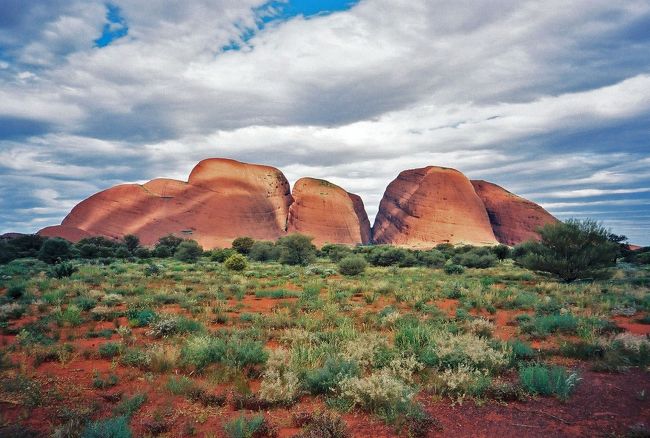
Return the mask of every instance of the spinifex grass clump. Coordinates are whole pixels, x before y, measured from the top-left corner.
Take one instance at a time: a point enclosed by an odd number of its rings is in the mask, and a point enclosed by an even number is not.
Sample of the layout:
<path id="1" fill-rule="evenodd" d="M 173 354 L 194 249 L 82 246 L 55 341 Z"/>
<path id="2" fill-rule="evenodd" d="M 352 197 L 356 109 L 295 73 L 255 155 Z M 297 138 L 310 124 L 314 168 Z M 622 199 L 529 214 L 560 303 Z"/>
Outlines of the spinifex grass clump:
<path id="1" fill-rule="evenodd" d="M 557 366 L 548 366 L 540 364 L 524 365 L 519 371 L 520 382 L 523 388 L 528 392 L 535 395 L 549 396 L 554 395 L 563 401 L 567 400 L 581 379 L 576 372 L 568 372 L 565 368 Z"/>

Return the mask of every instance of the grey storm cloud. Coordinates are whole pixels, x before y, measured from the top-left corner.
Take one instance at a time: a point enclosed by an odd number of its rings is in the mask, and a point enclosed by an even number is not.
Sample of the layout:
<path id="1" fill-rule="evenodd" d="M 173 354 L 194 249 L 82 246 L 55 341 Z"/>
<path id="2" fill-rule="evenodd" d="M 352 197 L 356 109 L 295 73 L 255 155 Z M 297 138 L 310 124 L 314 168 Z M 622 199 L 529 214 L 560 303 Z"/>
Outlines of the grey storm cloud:
<path id="1" fill-rule="evenodd" d="M 107 22 L 107 5 L 100 1 L 5 1 L 0 22 L 0 231 L 31 231 L 59 222 L 76 202 L 112 184 L 164 176 L 185 179 L 194 164 L 204 157 L 221 156 L 279 166 L 292 182 L 303 175 L 327 178 L 361 195 L 373 217 L 386 184 L 402 169 L 434 164 L 455 167 L 474 178 L 486 178 L 543 204 L 560 217 L 595 217 L 636 242 L 650 245 L 650 189 L 648 123 L 650 112 L 650 4 L 646 1 L 494 1 L 488 9 L 472 1 L 390 0 L 363 0 L 350 9 L 319 17 L 286 17 L 260 25 L 266 2 L 259 0 L 226 0 L 185 2 L 114 0 L 129 31 L 103 48 L 94 44 Z M 223 50 L 235 41 L 240 50 Z"/>

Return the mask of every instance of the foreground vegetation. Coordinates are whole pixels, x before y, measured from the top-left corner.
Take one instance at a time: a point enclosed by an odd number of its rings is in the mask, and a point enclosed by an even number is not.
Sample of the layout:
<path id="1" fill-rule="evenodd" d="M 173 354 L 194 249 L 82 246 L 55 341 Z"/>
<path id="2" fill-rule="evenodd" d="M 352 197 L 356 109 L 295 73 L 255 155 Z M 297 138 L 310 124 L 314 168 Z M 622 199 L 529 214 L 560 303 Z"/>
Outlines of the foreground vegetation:
<path id="1" fill-rule="evenodd" d="M 0 325 L 2 332 L 0 403 L 18 409 L 2 415 L 3 425 L 28 424 L 59 436 L 108 436 L 155 435 L 171 431 L 190 435 L 201 433 L 231 436 L 273 436 L 279 428 L 296 427 L 304 437 L 348 436 L 347 412 L 364 414 L 388 425 L 394 433 L 419 437 L 442 426 L 426 407 L 433 399 L 452 404 L 491 400 L 524 402 L 535 397 L 551 397 L 569 404 L 573 393 L 583 382 L 585 369 L 613 373 L 650 365 L 650 342 L 647 337 L 621 330 L 617 317 L 639 324 L 650 323 L 650 269 L 642 264 L 620 263 L 609 271 L 611 279 L 568 282 L 517 265 L 509 248 L 440 247 L 436 250 L 416 252 L 387 247 L 347 248 L 329 245 L 317 253 L 306 238 L 295 236 L 277 244 L 237 240 L 233 249 L 202 253 L 195 244 L 179 242 L 160 257 L 152 257 L 161 245 L 152 251 L 135 244 L 123 259 L 106 252 L 93 258 L 71 257 L 48 264 L 42 259 L 20 258 L 0 266 Z M 82 250 L 83 245 L 101 246 L 99 240 L 74 246 L 59 245 L 53 252 Z M 275 418 L 272 412 L 290 409 L 294 416 Z M 184 248 L 182 257 L 170 258 L 180 248 Z"/>

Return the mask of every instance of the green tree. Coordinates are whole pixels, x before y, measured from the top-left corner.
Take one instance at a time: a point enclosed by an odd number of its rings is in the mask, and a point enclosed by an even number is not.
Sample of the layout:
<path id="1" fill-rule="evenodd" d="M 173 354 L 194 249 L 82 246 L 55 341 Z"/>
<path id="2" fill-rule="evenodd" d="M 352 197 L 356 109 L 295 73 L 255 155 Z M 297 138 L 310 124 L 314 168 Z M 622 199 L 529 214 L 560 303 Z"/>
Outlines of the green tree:
<path id="1" fill-rule="evenodd" d="M 256 241 L 251 248 L 248 254 L 249 259 L 256 261 L 273 261 L 278 260 L 279 256 L 279 248 L 275 246 L 273 242 L 263 241 Z"/>
<path id="2" fill-rule="evenodd" d="M 161 237 L 156 244 L 156 247 L 160 246 L 164 246 L 168 247 L 171 253 L 175 253 L 177 247 L 185 240 L 172 234 L 168 234 L 168 235 Z"/>
<path id="3" fill-rule="evenodd" d="M 186 262 L 195 262 L 203 253 L 203 249 L 196 241 L 192 240 L 185 240 L 179 244 L 174 254 L 174 257 L 179 260 Z"/>
<path id="4" fill-rule="evenodd" d="M 526 268 L 552 273 L 568 283 L 581 278 L 602 278 L 607 276 L 609 267 L 615 266 L 620 250 L 620 243 L 610 240 L 611 232 L 594 220 L 578 220 L 572 219 L 562 223 L 547 224 L 539 230 L 541 238 L 540 242 L 529 242 L 515 253 L 519 255 L 518 262 Z"/>
<path id="5" fill-rule="evenodd" d="M 231 247 L 239 253 L 245 255 L 249 254 L 252 247 L 255 243 L 255 240 L 249 237 L 238 237 L 233 241 Z"/>
<path id="6" fill-rule="evenodd" d="M 313 238 L 312 237 L 296 233 L 279 239 L 278 242 L 278 246 L 280 249 L 280 256 L 279 260 L 282 264 L 295 265 L 306 265 L 312 262 L 316 259 L 316 248 L 311 242 Z"/>
<path id="7" fill-rule="evenodd" d="M 125 245 L 131 254 L 135 254 L 135 252 L 140 246 L 140 240 L 138 236 L 132 234 L 128 234 L 123 237 L 124 246 Z"/>
<path id="8" fill-rule="evenodd" d="M 72 258 L 71 244 L 66 240 L 59 238 L 52 238 L 46 240 L 42 245 L 38 254 L 38 258 L 46 263 L 51 264 L 67 260 Z"/>

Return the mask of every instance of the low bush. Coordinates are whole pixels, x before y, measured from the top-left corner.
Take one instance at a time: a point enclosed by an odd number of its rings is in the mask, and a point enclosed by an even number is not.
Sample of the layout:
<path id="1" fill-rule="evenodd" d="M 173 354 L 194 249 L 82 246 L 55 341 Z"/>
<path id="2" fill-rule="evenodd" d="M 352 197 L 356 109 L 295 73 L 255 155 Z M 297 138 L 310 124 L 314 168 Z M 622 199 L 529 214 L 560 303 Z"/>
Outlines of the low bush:
<path id="1" fill-rule="evenodd" d="M 248 264 L 246 257 L 240 254 L 233 254 L 226 259 L 224 263 L 225 267 L 230 270 L 235 271 L 242 271 L 247 268 Z"/>
<path id="2" fill-rule="evenodd" d="M 246 255 L 248 254 L 255 243 L 255 240 L 249 237 L 239 237 L 234 239 L 231 245 L 232 249 L 239 253 L 239 254 Z"/>
<path id="3" fill-rule="evenodd" d="M 111 342 L 107 342 L 99 346 L 98 350 L 100 357 L 106 359 L 110 359 L 116 356 L 120 353 L 121 348 L 120 344 L 115 343 Z"/>
<path id="4" fill-rule="evenodd" d="M 522 332 L 538 337 L 544 337 L 549 335 L 549 334 L 558 332 L 570 334 L 575 332 L 578 326 L 578 319 L 570 313 L 566 313 L 564 314 L 540 315 L 535 317 L 530 321 L 522 324 L 521 327 Z"/>
<path id="5" fill-rule="evenodd" d="M 367 264 L 366 260 L 360 256 L 349 256 L 342 259 L 338 262 L 338 269 L 341 274 L 346 275 L 353 276 L 358 275 L 364 272 L 366 268 Z"/>
<path id="6" fill-rule="evenodd" d="M 48 276 L 59 279 L 66 278 L 72 276 L 79 269 L 70 262 L 62 262 L 56 264 L 50 268 L 48 272 Z"/>
<path id="7" fill-rule="evenodd" d="M 298 396 L 300 391 L 300 384 L 298 375 L 289 365 L 289 356 L 286 350 L 280 348 L 272 351 L 267 362 L 265 370 L 263 374 L 259 394 L 260 398 L 271 404 L 279 404 L 288 405 L 294 403 Z"/>
<path id="8" fill-rule="evenodd" d="M 142 406 L 146 402 L 147 398 L 144 393 L 138 393 L 129 398 L 125 399 L 117 405 L 113 411 L 115 415 L 122 416 L 128 419 L 132 417 Z"/>
<path id="9" fill-rule="evenodd" d="M 264 363 L 267 358 L 267 354 L 262 343 L 238 334 L 230 334 L 225 336 L 197 335 L 189 337 L 181 350 L 181 360 L 186 364 L 194 367 L 199 370 L 213 363 L 222 363 L 236 368 L 240 368 L 244 366 Z"/>
<path id="10" fill-rule="evenodd" d="M 132 436 L 128 421 L 125 416 L 120 416 L 118 417 L 95 421 L 88 424 L 81 434 L 81 438 L 131 438 Z"/>
<path id="11" fill-rule="evenodd" d="M 386 369 L 382 369 L 371 374 L 365 377 L 352 377 L 342 380 L 340 384 L 341 397 L 346 400 L 352 405 L 364 410 L 381 416 L 390 422 L 394 421 L 400 413 L 406 411 L 411 403 L 414 393 L 413 389 Z"/>
<path id="12" fill-rule="evenodd" d="M 327 359 L 322 367 L 308 371 L 305 377 L 305 386 L 310 393 L 315 395 L 322 394 L 330 394 L 337 390 L 340 382 L 347 378 L 354 377 L 358 377 L 360 373 L 360 369 L 356 362 L 334 357 Z"/>
<path id="13" fill-rule="evenodd" d="M 174 257 L 178 260 L 189 263 L 197 261 L 199 257 L 203 254 L 203 249 L 196 241 L 192 240 L 185 240 L 179 244 L 174 252 Z"/>
<path id="14" fill-rule="evenodd" d="M 580 379 L 575 372 L 569 373 L 565 368 L 557 366 L 547 366 L 539 364 L 532 364 L 520 368 L 519 373 L 520 382 L 523 388 L 530 394 L 546 396 L 555 395 L 561 400 L 566 401 L 575 388 Z"/>
<path id="15" fill-rule="evenodd" d="M 326 412 L 304 413 L 295 413 L 293 416 L 293 424 L 304 429 L 293 438 L 349 438 L 350 434 L 344 421 L 340 416 L 336 416 Z"/>
<path id="16" fill-rule="evenodd" d="M 250 417 L 240 416 L 228 422 L 224 425 L 224 429 L 227 436 L 231 438 L 264 438 L 277 436 L 277 432 L 268 422 L 262 414 Z"/>
<path id="17" fill-rule="evenodd" d="M 264 262 L 271 261 L 277 261 L 280 256 L 280 249 L 272 242 L 260 241 L 256 241 L 252 246 L 248 254 L 248 258 L 254 261 Z"/>
<path id="18" fill-rule="evenodd" d="M 292 265 L 300 265 L 305 266 L 313 262 L 316 258 L 316 248 L 312 243 L 313 238 L 297 233 L 278 239 L 277 244 L 280 254 L 279 260 L 281 264 Z"/>
<path id="19" fill-rule="evenodd" d="M 168 391 L 174 395 L 187 395 L 191 392 L 196 389 L 196 384 L 189 378 L 185 376 L 175 377 L 177 376 L 171 376 L 168 380 L 165 386 Z"/>
<path id="20" fill-rule="evenodd" d="M 463 273 L 464 271 L 464 267 L 460 265 L 448 263 L 444 265 L 444 271 L 446 274 L 453 275 L 458 275 Z"/>
<path id="21" fill-rule="evenodd" d="M 485 371 L 475 369 L 465 364 L 462 364 L 452 368 L 445 369 L 442 373 L 438 374 L 431 379 L 431 384 L 432 388 L 437 394 L 455 399 L 459 401 L 466 397 L 482 397 L 490 387 L 492 380 L 489 374 Z"/>

